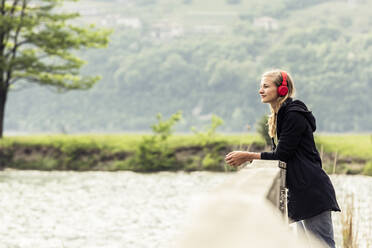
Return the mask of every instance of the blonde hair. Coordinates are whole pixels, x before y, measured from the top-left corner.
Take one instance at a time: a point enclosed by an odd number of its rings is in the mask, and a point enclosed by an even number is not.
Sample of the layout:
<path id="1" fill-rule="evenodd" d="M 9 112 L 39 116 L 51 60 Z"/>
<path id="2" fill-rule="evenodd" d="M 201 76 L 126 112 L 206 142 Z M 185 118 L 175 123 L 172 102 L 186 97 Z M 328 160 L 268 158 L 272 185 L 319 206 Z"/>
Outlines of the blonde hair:
<path id="1" fill-rule="evenodd" d="M 275 105 L 275 109 L 270 105 L 271 114 L 269 115 L 268 122 L 269 130 L 268 132 L 270 137 L 272 138 L 276 136 L 277 117 L 277 113 L 279 109 L 286 100 L 290 97 L 294 97 L 295 93 L 295 89 L 293 81 L 291 76 L 288 72 L 287 75 L 287 80 L 288 93 L 284 96 L 278 96 L 277 100 L 277 104 Z M 283 70 L 276 69 L 274 70 L 269 71 L 265 72 L 262 76 L 262 79 L 266 79 L 273 83 L 278 87 L 280 86 L 283 80 L 283 78 L 281 73 Z"/>

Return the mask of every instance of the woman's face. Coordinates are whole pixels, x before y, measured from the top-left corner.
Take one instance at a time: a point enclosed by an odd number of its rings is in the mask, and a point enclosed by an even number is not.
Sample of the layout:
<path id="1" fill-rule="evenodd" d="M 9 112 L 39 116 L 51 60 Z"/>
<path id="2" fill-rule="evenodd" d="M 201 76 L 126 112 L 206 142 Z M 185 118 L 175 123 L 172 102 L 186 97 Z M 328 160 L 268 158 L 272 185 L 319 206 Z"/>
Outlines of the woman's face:
<path id="1" fill-rule="evenodd" d="M 278 96 L 277 87 L 269 78 L 265 77 L 263 77 L 261 81 L 259 92 L 259 93 L 261 97 L 261 102 L 264 103 L 273 103 L 277 101 Z"/>

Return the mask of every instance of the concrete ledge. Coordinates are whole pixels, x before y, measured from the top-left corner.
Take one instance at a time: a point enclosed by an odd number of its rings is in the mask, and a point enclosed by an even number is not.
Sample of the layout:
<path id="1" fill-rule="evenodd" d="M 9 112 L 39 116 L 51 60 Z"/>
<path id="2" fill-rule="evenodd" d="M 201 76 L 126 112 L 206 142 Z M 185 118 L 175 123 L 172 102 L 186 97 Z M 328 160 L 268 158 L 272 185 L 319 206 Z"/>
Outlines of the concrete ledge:
<path id="1" fill-rule="evenodd" d="M 284 247 L 288 248 L 295 247 L 322 247 L 317 241 L 311 240 L 313 245 L 309 246 L 309 240 L 302 236 L 297 236 L 291 231 L 282 214 L 267 198 L 267 196 L 280 171 L 278 165 L 278 161 L 254 161 L 252 164 L 236 173 L 233 178 L 220 185 L 210 194 L 202 200 L 200 204 L 193 212 L 176 247 L 183 248 L 204 248 L 208 247 L 219 248 L 276 247 Z"/>

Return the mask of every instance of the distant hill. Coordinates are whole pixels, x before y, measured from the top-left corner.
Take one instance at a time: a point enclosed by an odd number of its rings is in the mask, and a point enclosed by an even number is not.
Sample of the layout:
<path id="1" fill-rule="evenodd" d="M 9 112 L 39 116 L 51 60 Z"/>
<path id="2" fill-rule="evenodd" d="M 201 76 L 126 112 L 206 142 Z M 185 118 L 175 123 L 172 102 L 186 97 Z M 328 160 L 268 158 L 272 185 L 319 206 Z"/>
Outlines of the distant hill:
<path id="1" fill-rule="evenodd" d="M 115 0 L 90 1 L 86 0 L 64 6 L 67 11 L 79 11 L 83 17 L 78 21 L 85 23 L 92 23 L 115 30 L 109 48 L 97 51 L 82 51 L 81 55 L 88 61 L 82 73 L 102 75 L 102 80 L 90 90 L 60 94 L 37 86 L 19 86 L 10 94 L 6 110 L 5 131 L 36 132 L 44 131 L 55 132 L 94 132 L 149 131 L 158 111 L 168 116 L 179 110 L 183 111 L 184 120 L 178 125 L 178 131 L 189 131 L 192 126 L 201 127 L 209 124 L 211 115 L 215 114 L 223 118 L 226 124 L 219 129 L 228 132 L 245 132 L 248 124 L 254 130 L 255 123 L 269 110 L 259 101 L 258 88 L 261 74 L 267 69 L 280 68 L 288 70 L 294 78 L 297 90 L 297 97 L 305 101 L 317 117 L 318 130 L 329 132 L 372 132 L 372 110 L 372 34 L 369 30 L 372 25 L 371 7 L 372 1 L 306 1 L 212 0 L 139 0 L 133 1 Z"/>

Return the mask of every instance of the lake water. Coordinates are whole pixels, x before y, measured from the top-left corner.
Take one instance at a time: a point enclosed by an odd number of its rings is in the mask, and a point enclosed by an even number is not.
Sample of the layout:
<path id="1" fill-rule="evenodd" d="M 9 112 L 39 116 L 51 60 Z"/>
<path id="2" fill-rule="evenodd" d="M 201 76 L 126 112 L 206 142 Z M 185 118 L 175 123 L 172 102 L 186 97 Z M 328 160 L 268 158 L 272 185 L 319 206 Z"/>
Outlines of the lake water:
<path id="1" fill-rule="evenodd" d="M 48 172 L 5 170 L 0 173 L 0 248 L 78 248 L 88 248 L 121 247 L 125 248 L 158 247 L 164 248 L 171 247 L 189 211 L 203 195 L 234 174 L 202 172 L 187 173 L 181 172 L 176 173 L 166 172 L 150 174 L 141 174 L 130 172 Z M 354 199 L 358 224 L 358 235 L 360 247 L 367 247 L 372 244 L 372 177 L 356 176 L 331 176 L 342 209 L 349 194 L 354 193 Z M 341 245 L 341 234 L 340 213 L 334 215 L 335 234 L 337 243 Z"/>

